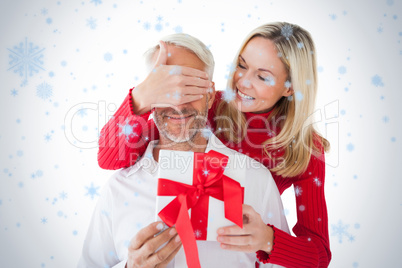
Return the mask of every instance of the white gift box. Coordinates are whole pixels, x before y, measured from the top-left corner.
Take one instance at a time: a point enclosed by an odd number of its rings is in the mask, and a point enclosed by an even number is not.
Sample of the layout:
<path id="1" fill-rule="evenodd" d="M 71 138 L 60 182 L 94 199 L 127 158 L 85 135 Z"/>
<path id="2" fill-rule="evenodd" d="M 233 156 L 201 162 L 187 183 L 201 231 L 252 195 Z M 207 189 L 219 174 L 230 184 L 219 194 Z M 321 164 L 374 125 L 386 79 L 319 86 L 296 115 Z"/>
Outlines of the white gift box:
<path id="1" fill-rule="evenodd" d="M 159 163 L 158 178 L 166 179 L 190 185 L 194 184 L 193 182 L 194 152 L 165 150 L 160 150 L 159 155 Z M 221 227 L 230 226 L 234 224 L 233 222 L 225 218 L 224 206 L 224 202 L 213 197 L 209 196 L 208 218 L 207 229 L 207 241 L 216 241 L 217 233 L 217 229 Z M 246 165 L 241 168 L 235 166 L 243 164 L 239 162 L 240 158 L 236 157 L 236 153 L 232 155 L 228 155 L 228 162 L 223 174 L 232 179 L 239 182 L 243 188 L 245 184 Z M 177 197 L 175 196 L 157 196 L 156 205 L 156 220 L 160 220 L 158 213 L 167 205 Z M 197 232 L 201 232 L 201 230 L 194 230 L 195 237 L 198 237 Z M 189 215 L 191 218 L 191 209 L 189 209 Z"/>

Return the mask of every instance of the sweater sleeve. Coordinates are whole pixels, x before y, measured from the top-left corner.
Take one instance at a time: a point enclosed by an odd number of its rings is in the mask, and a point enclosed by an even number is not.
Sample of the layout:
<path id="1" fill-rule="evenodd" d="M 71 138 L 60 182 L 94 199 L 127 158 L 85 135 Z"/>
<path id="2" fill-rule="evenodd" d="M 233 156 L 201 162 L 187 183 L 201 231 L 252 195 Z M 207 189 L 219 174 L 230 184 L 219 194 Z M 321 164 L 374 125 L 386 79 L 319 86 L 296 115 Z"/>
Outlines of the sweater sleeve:
<path id="1" fill-rule="evenodd" d="M 150 141 L 158 138 L 158 131 L 154 124 L 153 120 L 147 120 L 151 112 L 148 112 L 142 115 L 135 115 L 133 111 L 132 92 L 133 88 L 132 88 L 117 111 L 102 129 L 99 140 L 98 163 L 101 168 L 113 170 L 131 166 L 140 158 L 145 151 L 149 142 Z"/>
<path id="2" fill-rule="evenodd" d="M 318 157 L 312 156 L 307 171 L 298 179 L 294 183 L 297 211 L 297 222 L 293 229 L 292 229 L 296 236 L 295 237 L 273 226 L 274 234 L 274 242 L 272 251 L 269 255 L 262 251 L 257 252 L 257 257 L 261 262 L 281 265 L 287 267 L 328 267 L 331 257 L 328 232 L 328 218 L 324 190 L 325 168 L 324 154 Z"/>

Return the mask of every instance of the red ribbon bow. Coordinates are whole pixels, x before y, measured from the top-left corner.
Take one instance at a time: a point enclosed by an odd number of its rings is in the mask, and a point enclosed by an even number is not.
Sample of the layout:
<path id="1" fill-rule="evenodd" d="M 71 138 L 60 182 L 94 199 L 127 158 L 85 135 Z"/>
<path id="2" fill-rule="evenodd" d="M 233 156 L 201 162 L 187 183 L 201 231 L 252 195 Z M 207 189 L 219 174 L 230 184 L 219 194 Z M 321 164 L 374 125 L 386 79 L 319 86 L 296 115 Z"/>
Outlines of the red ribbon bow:
<path id="1" fill-rule="evenodd" d="M 186 261 L 189 268 L 200 268 L 197 246 L 195 236 L 200 240 L 206 240 L 208 215 L 209 197 L 211 196 L 224 202 L 225 217 L 240 227 L 242 227 L 243 222 L 242 215 L 242 208 L 244 188 L 236 181 L 223 174 L 228 161 L 228 157 L 215 151 L 210 151 L 207 153 L 194 153 L 193 185 L 185 184 L 166 179 L 160 178 L 158 182 L 158 196 L 178 196 L 161 210 L 158 215 L 167 225 L 171 226 L 176 225 L 176 229 L 182 241 L 186 257 Z M 191 209 L 191 221 L 189 217 L 188 209 Z M 194 233 L 193 226 L 198 232 Z"/>

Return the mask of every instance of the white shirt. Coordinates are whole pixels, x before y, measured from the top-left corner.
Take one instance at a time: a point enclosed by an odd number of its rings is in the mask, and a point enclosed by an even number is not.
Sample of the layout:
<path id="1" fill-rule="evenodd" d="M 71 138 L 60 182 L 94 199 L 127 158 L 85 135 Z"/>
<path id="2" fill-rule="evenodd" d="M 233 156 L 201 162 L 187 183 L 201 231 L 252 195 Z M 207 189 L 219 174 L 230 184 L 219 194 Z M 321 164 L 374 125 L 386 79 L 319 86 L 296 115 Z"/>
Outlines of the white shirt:
<path id="1" fill-rule="evenodd" d="M 158 173 L 158 163 L 154 160 L 152 152 L 157 140 L 149 143 L 143 157 L 134 165 L 116 172 L 109 180 L 102 190 L 92 218 L 84 244 L 82 255 L 79 262 L 78 267 L 99 267 L 103 268 L 110 267 L 124 267 L 127 260 L 129 243 L 139 230 L 155 221 L 155 213 Z M 271 224 L 289 233 L 289 229 L 284 215 L 283 208 L 279 192 L 270 172 L 259 162 L 224 146 L 217 137 L 212 134 L 208 141 L 206 152 L 213 150 L 229 156 L 234 154 L 244 160 L 245 165 L 239 165 L 239 168 L 247 167 L 245 188 L 244 203 L 253 207 L 261 215 L 263 222 Z M 253 267 L 256 260 L 256 254 L 231 251 L 221 249 L 218 242 L 210 241 L 197 241 L 200 262 L 202 268 L 229 267 Z M 281 267 L 274 265 L 261 263 L 259 267 Z M 167 267 L 174 268 L 174 259 Z M 182 248 L 177 256 L 184 253 Z"/>

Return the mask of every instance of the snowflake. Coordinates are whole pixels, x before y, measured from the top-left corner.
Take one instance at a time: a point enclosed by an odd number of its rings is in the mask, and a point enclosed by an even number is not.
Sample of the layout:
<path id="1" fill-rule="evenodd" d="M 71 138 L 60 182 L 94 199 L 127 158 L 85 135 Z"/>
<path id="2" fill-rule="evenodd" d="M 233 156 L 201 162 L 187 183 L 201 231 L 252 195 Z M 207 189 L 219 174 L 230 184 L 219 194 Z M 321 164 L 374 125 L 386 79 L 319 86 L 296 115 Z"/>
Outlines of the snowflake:
<path id="1" fill-rule="evenodd" d="M 227 88 L 228 89 L 224 90 L 223 95 L 223 100 L 229 103 L 230 102 L 234 100 L 236 96 L 236 94 L 233 89 Z"/>
<path id="2" fill-rule="evenodd" d="M 349 228 L 349 225 L 344 225 L 340 219 L 337 225 L 333 224 L 331 225 L 332 229 L 332 236 L 338 236 L 338 239 L 339 243 L 342 243 L 344 237 L 348 238 L 349 240 L 349 241 L 353 242 L 355 239 L 355 237 L 353 235 L 349 234 L 347 229 Z"/>
<path id="3" fill-rule="evenodd" d="M 179 100 L 181 97 L 180 93 L 177 91 L 176 91 L 173 96 L 176 100 Z"/>
<path id="4" fill-rule="evenodd" d="M 60 193 L 59 196 L 60 199 L 65 200 L 67 197 L 67 193 L 65 193 L 64 191 Z"/>
<path id="5" fill-rule="evenodd" d="M 11 95 L 14 97 L 18 95 L 18 91 L 16 89 L 12 89 L 14 90 L 11 90 Z"/>
<path id="6" fill-rule="evenodd" d="M 380 33 L 384 32 L 383 31 L 383 28 L 381 26 L 377 28 L 377 32 Z"/>
<path id="7" fill-rule="evenodd" d="M 303 191 L 301 187 L 297 186 L 294 188 L 294 191 L 296 196 L 300 196 L 301 195 Z"/>
<path id="8" fill-rule="evenodd" d="M 303 42 L 299 42 L 298 44 L 297 42 L 297 47 L 300 49 L 304 47 L 304 46 Z"/>
<path id="9" fill-rule="evenodd" d="M 350 142 L 347 146 L 347 150 L 351 152 L 354 150 L 354 145 L 351 143 Z"/>
<path id="10" fill-rule="evenodd" d="M 202 171 L 202 173 L 204 176 L 208 176 L 210 172 L 210 171 L 205 169 L 205 170 Z"/>
<path id="11" fill-rule="evenodd" d="M 161 32 L 163 29 L 163 28 L 162 24 L 158 23 L 155 25 L 155 29 L 157 32 Z"/>
<path id="12" fill-rule="evenodd" d="M 319 178 L 318 179 L 317 177 L 313 179 L 314 182 L 316 186 L 321 186 L 322 184 Z"/>
<path id="13" fill-rule="evenodd" d="M 157 19 L 158 22 L 162 22 L 163 20 L 163 18 L 160 14 L 157 18 Z"/>
<path id="14" fill-rule="evenodd" d="M 226 70 L 230 73 L 231 73 L 235 72 L 237 67 L 234 63 L 229 63 L 231 64 L 226 65 Z"/>
<path id="15" fill-rule="evenodd" d="M 41 14 L 43 15 L 47 15 L 48 14 L 48 10 L 46 8 L 42 8 L 44 9 L 41 9 Z"/>
<path id="16" fill-rule="evenodd" d="M 82 108 L 76 113 L 82 118 L 87 115 L 87 109 L 86 108 Z"/>
<path id="17" fill-rule="evenodd" d="M 104 59 L 106 62 L 110 62 L 113 58 L 112 54 L 108 52 L 104 54 Z"/>
<path id="18" fill-rule="evenodd" d="M 212 133 L 212 130 L 209 128 L 207 127 L 203 129 L 202 128 L 201 133 L 202 137 L 206 139 L 209 139 Z"/>
<path id="19" fill-rule="evenodd" d="M 151 27 L 151 24 L 149 22 L 145 22 L 143 25 L 143 28 L 148 31 Z"/>
<path id="20" fill-rule="evenodd" d="M 175 33 L 182 33 L 183 31 L 182 27 L 179 25 L 174 28 Z"/>
<path id="21" fill-rule="evenodd" d="M 346 72 L 346 67 L 344 66 L 340 66 L 338 69 L 338 73 L 341 74 L 345 74 Z"/>
<path id="22" fill-rule="evenodd" d="M 202 234 L 203 233 L 199 230 L 195 230 L 194 232 L 194 236 L 197 238 L 200 238 Z"/>
<path id="23" fill-rule="evenodd" d="M 303 99 L 303 95 L 300 91 L 296 91 L 295 94 L 295 98 L 297 101 L 301 101 Z"/>
<path id="24" fill-rule="evenodd" d="M 45 141 L 48 142 L 49 142 L 52 138 L 51 134 L 47 133 L 44 137 Z"/>
<path id="25" fill-rule="evenodd" d="M 183 67 L 179 66 L 175 65 L 177 66 L 173 66 L 171 70 L 169 71 L 169 75 L 180 75 L 182 72 L 182 68 Z"/>
<path id="26" fill-rule="evenodd" d="M 91 0 L 90 2 L 95 4 L 96 7 L 98 4 L 102 4 L 102 1 L 100 0 Z"/>
<path id="27" fill-rule="evenodd" d="M 85 24 L 89 27 L 91 28 L 89 29 L 95 30 L 97 26 L 96 21 L 97 20 L 92 17 L 91 16 L 88 20 L 87 18 L 87 24 Z"/>
<path id="28" fill-rule="evenodd" d="M 109 217 L 110 213 L 108 211 L 104 210 L 103 211 L 102 209 L 101 214 L 107 217 Z"/>
<path id="29" fill-rule="evenodd" d="M 46 224 L 47 222 L 47 218 L 43 217 L 41 220 L 42 225 L 43 224 Z"/>
<path id="30" fill-rule="evenodd" d="M 384 116 L 383 118 L 383 122 L 386 123 L 390 122 L 389 121 L 389 117 L 388 116 Z"/>
<path id="31" fill-rule="evenodd" d="M 45 82 L 43 82 L 43 83 L 37 86 L 37 88 L 36 95 L 40 98 L 44 100 L 45 100 L 52 96 L 52 86 L 51 86 Z"/>
<path id="32" fill-rule="evenodd" d="M 268 86 L 274 86 L 276 83 L 274 79 L 272 78 L 265 78 L 264 81 L 265 79 L 264 83 Z"/>
<path id="33" fill-rule="evenodd" d="M 44 70 L 43 66 L 43 54 L 42 52 L 46 49 L 39 49 L 39 47 L 34 45 L 25 38 L 25 43 L 21 42 L 18 46 L 14 46 L 13 49 L 8 49 L 10 52 L 9 56 L 10 60 L 9 62 L 10 68 L 7 70 L 14 70 L 14 73 L 19 73 L 20 77 L 24 77 L 22 82 L 22 86 L 27 84 L 28 76 L 32 77 L 34 73 L 38 73 L 40 70 Z"/>
<path id="34" fill-rule="evenodd" d="M 285 85 L 286 88 L 290 88 L 291 86 L 291 82 L 290 81 L 286 81 L 284 85 Z"/>
<path id="35" fill-rule="evenodd" d="M 332 20 L 336 20 L 337 19 L 337 15 L 335 14 L 331 14 L 329 15 Z"/>
<path id="36" fill-rule="evenodd" d="M 125 124 L 118 124 L 118 125 L 120 128 L 120 134 L 119 132 L 118 136 L 124 135 L 127 142 L 131 137 L 137 137 L 138 135 L 135 131 L 134 133 L 134 128 L 138 126 L 138 123 L 131 125 L 128 123 L 129 121 L 130 120 L 126 119 Z"/>
<path id="37" fill-rule="evenodd" d="M 287 24 L 286 24 L 282 27 L 281 31 L 281 35 L 285 37 L 288 41 L 290 36 L 291 37 L 293 33 L 293 29 L 291 25 Z"/>
<path id="38" fill-rule="evenodd" d="M 371 81 L 374 86 L 379 87 L 383 87 L 384 85 L 382 81 L 382 78 L 380 76 L 376 75 L 372 77 Z"/>
<path id="39" fill-rule="evenodd" d="M 91 182 L 91 186 L 89 187 L 86 186 L 85 188 L 87 189 L 87 193 L 84 195 L 90 195 L 91 199 L 95 199 L 94 198 L 95 195 L 99 195 L 100 194 L 96 191 L 101 187 L 95 187 L 93 184 L 93 182 Z"/>

